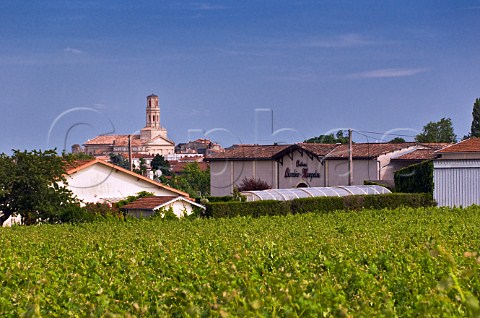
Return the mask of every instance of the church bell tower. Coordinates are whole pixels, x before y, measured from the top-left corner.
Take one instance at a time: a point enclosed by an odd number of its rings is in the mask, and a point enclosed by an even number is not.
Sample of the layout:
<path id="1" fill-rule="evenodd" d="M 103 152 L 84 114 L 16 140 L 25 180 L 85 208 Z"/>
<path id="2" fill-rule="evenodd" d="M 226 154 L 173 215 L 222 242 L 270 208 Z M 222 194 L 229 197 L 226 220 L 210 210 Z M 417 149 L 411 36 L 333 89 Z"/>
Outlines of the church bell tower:
<path id="1" fill-rule="evenodd" d="M 140 136 L 141 140 L 146 141 L 150 140 L 158 136 L 165 138 L 167 138 L 167 133 L 166 129 L 161 126 L 160 121 L 160 113 L 159 100 L 157 95 L 153 94 L 147 96 L 146 117 L 146 125 L 140 132 Z"/>
<path id="2" fill-rule="evenodd" d="M 152 94 L 148 96 L 147 97 L 146 118 L 146 128 L 152 128 L 159 129 L 161 128 L 160 121 L 160 111 L 158 97 L 157 95 Z"/>

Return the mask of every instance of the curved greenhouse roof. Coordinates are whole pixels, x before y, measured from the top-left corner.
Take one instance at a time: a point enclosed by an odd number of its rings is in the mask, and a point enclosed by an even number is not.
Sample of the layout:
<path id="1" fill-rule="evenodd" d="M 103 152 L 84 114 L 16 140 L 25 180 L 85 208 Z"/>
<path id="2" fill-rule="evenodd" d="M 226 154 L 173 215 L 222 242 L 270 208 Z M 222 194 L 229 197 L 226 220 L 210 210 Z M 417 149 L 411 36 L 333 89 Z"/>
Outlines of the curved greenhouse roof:
<path id="1" fill-rule="evenodd" d="M 325 196 L 336 196 L 340 197 L 352 195 L 365 195 L 384 194 L 391 193 L 391 191 L 384 187 L 376 185 L 358 185 L 354 186 L 319 187 L 298 188 L 284 189 L 272 189 L 257 191 L 246 191 L 242 192 L 242 195 L 246 196 L 248 201 L 273 200 L 283 201 L 292 200 L 298 198 L 318 197 Z"/>

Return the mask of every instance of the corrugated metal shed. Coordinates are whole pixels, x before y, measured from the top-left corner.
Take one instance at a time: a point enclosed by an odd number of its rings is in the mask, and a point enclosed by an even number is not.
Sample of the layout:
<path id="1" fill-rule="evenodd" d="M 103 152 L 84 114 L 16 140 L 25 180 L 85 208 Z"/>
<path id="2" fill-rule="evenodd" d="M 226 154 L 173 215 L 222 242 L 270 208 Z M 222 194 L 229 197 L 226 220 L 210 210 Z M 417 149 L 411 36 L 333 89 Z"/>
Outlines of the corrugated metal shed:
<path id="1" fill-rule="evenodd" d="M 480 160 L 473 159 L 471 160 L 434 160 L 434 198 L 438 206 L 465 207 L 474 204 L 480 204 Z"/>
<path id="2" fill-rule="evenodd" d="M 257 191 L 245 191 L 241 194 L 247 197 L 247 201 L 274 200 L 283 201 L 292 200 L 298 198 L 302 198 L 326 196 L 336 196 L 361 195 L 381 194 L 392 193 L 387 188 L 375 185 L 359 185 L 355 186 L 320 187 L 297 188 L 287 189 L 273 189 Z"/>

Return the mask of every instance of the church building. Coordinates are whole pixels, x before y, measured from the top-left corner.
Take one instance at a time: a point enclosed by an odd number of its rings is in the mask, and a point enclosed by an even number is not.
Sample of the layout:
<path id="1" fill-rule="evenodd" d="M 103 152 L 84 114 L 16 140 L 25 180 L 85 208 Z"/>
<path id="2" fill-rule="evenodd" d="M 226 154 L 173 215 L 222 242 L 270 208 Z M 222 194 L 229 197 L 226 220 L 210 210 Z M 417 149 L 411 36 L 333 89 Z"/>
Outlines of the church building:
<path id="1" fill-rule="evenodd" d="M 146 115 L 146 126 L 140 130 L 140 134 L 124 135 L 101 135 L 89 140 L 83 144 L 84 147 L 83 152 L 95 156 L 107 156 L 112 153 L 117 154 L 127 154 L 129 150 L 129 136 L 131 148 L 133 154 L 139 154 L 152 155 L 159 154 L 164 156 L 174 154 L 175 143 L 167 137 L 167 130 L 161 126 L 159 100 L 157 95 L 152 94 L 147 96 Z M 73 152 L 80 150 L 77 144 L 72 147 Z"/>

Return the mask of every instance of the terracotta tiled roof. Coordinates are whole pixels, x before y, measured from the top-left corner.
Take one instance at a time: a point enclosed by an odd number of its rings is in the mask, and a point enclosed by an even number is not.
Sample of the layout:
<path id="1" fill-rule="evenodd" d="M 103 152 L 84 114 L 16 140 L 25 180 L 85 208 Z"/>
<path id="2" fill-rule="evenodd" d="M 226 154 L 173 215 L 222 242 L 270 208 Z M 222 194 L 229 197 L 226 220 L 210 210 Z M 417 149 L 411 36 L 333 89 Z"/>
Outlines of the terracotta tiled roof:
<path id="1" fill-rule="evenodd" d="M 70 162 L 66 161 L 65 162 L 65 169 L 67 172 L 72 170 L 78 167 L 86 164 L 94 160 L 95 159 L 83 159 L 79 160 L 75 160 Z"/>
<path id="2" fill-rule="evenodd" d="M 136 153 L 132 153 L 132 158 L 139 158 L 148 159 L 152 159 L 156 156 L 155 155 L 147 154 Z M 128 160 L 128 152 L 126 153 L 122 153 L 122 155 L 124 155 Z"/>
<path id="3" fill-rule="evenodd" d="M 299 147 L 316 155 L 321 157 L 325 157 L 329 159 L 347 159 L 349 155 L 348 152 L 348 144 L 330 144 L 308 143 L 301 143 L 293 145 L 283 145 L 279 146 L 269 145 L 238 145 L 231 148 L 227 149 L 223 153 L 211 154 L 204 160 L 210 161 L 219 160 L 248 160 L 255 159 L 266 160 L 283 155 L 296 147 Z M 418 144 L 414 142 L 407 142 L 403 143 L 357 143 L 352 145 L 353 152 L 352 157 L 357 159 L 368 158 L 375 158 L 381 155 L 419 145 L 428 148 L 432 151 L 442 148 L 450 144 L 442 143 L 432 143 Z M 426 151 L 410 155 L 413 156 L 419 155 L 419 161 L 421 156 L 428 156 Z"/>
<path id="4" fill-rule="evenodd" d="M 145 197 L 141 198 L 122 207 L 122 209 L 141 209 L 150 210 L 167 203 L 177 198 L 176 196 L 153 196 L 149 197 Z"/>
<path id="5" fill-rule="evenodd" d="M 440 154 L 445 153 L 455 153 L 476 152 L 480 152 L 480 138 L 470 138 L 453 145 L 451 145 L 436 152 Z"/>
<path id="6" fill-rule="evenodd" d="M 412 142 L 413 143 L 363 143 L 353 144 L 352 147 L 353 152 L 352 155 L 353 158 L 374 158 L 387 153 L 403 149 L 414 146 L 417 144 Z M 345 159 L 349 157 L 348 148 L 348 144 L 342 144 L 337 147 L 331 152 L 327 156 L 327 158 L 332 159 Z"/>
<path id="7" fill-rule="evenodd" d="M 325 156 L 333 150 L 339 146 L 340 145 L 334 144 L 329 144 L 309 143 L 300 143 L 297 145 L 304 149 L 313 153 L 318 156 Z"/>
<path id="8" fill-rule="evenodd" d="M 91 159 L 93 160 L 78 161 L 76 166 L 72 166 L 68 169 L 66 169 L 67 174 L 70 175 L 87 168 L 95 164 L 101 164 L 135 177 L 141 179 L 158 187 L 166 189 L 170 191 L 178 194 L 184 197 L 189 197 L 188 193 L 179 190 L 168 186 L 148 178 L 144 176 L 123 168 L 102 160 L 98 159 Z"/>
<path id="9" fill-rule="evenodd" d="M 434 149 L 417 149 L 413 151 L 392 159 L 393 160 L 397 160 L 404 161 L 402 160 L 409 161 L 421 161 L 433 159 L 438 156 L 437 155 Z"/>
<path id="10" fill-rule="evenodd" d="M 236 145 L 228 149 L 225 149 L 225 152 L 210 154 L 204 159 L 208 161 L 221 160 L 247 160 L 254 159 L 265 160 L 272 159 L 273 156 L 279 152 L 289 147 L 291 145 Z"/>
<path id="11" fill-rule="evenodd" d="M 104 145 L 123 146 L 127 146 L 128 144 L 128 135 L 99 135 L 101 136 L 94 137 L 94 138 L 87 141 L 84 145 Z M 132 141 L 131 142 L 132 146 L 141 146 L 143 142 L 140 139 L 140 135 L 132 135 L 131 137 Z"/>
<path id="12" fill-rule="evenodd" d="M 431 149 L 438 150 L 442 149 L 443 148 L 453 145 L 452 143 L 421 143 L 418 145 L 424 146 Z"/>

